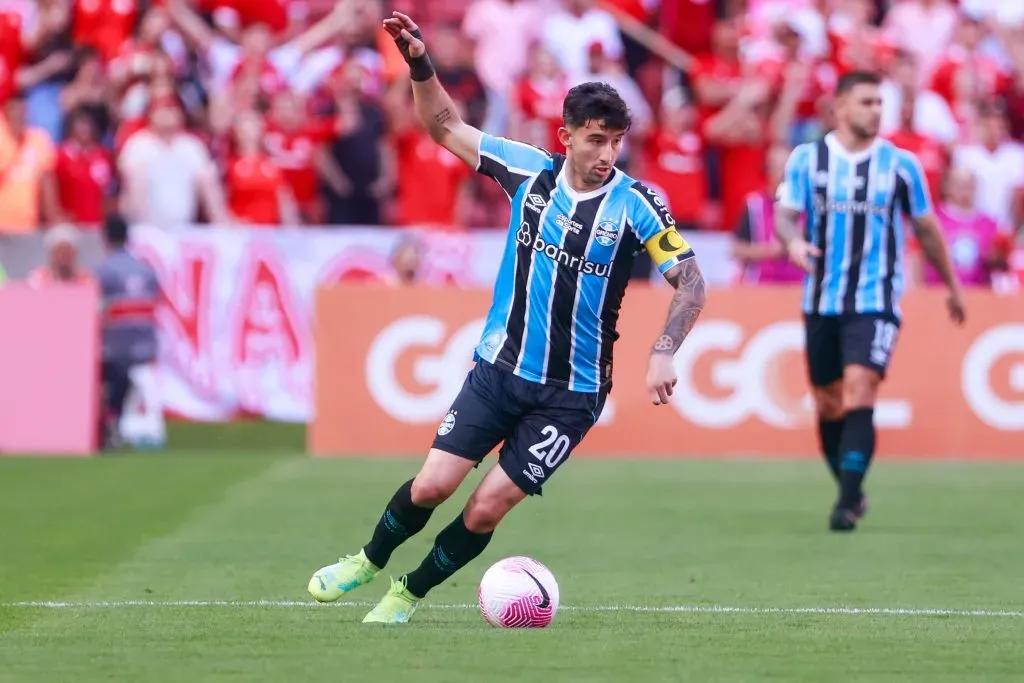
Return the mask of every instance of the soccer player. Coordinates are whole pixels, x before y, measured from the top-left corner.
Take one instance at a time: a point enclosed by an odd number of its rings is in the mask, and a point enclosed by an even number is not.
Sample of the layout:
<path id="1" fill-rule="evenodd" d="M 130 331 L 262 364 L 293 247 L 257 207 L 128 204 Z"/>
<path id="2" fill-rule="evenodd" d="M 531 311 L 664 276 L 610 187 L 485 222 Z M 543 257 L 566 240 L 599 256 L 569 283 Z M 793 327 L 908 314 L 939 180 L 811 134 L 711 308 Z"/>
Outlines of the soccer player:
<path id="1" fill-rule="evenodd" d="M 421 598 L 484 551 L 501 519 L 528 495 L 538 494 L 597 420 L 612 382 L 612 354 L 618 314 L 634 257 L 644 247 L 675 289 L 663 334 L 654 343 L 645 380 L 653 405 L 668 404 L 677 380 L 671 358 L 693 326 L 704 304 L 704 282 L 691 249 L 675 228 L 675 220 L 652 192 L 614 167 L 631 120 L 626 105 L 610 85 L 586 82 L 570 90 L 564 101 L 564 126 L 559 132 L 566 156 L 486 134 L 462 121 L 452 101 L 435 76 L 417 25 L 408 17 L 397 12 L 383 22 L 410 67 L 416 112 L 432 137 L 466 163 L 498 182 L 511 200 L 512 214 L 492 305 L 475 356 L 476 363 L 449 411 L 417 476 L 399 487 L 361 551 L 315 572 L 308 590 L 318 601 L 331 601 L 369 581 L 386 565 L 394 549 L 424 527 L 436 507 L 452 495 L 467 475 L 501 441 L 498 464 L 487 472 L 462 511 L 436 538 L 433 548 L 418 567 L 395 582 L 363 622 L 400 623 L 408 622 Z"/>
<path id="2" fill-rule="evenodd" d="M 908 214 L 925 257 L 935 267 L 948 290 L 947 307 L 954 324 L 962 324 L 965 314 L 961 292 L 932 208 L 923 172 L 915 156 L 878 137 L 882 103 L 877 75 L 853 71 L 840 78 L 836 91 L 837 129 L 818 141 L 799 145 L 791 154 L 778 194 L 775 229 L 791 260 L 807 270 L 803 298 L 808 366 L 817 410 L 821 447 L 828 465 L 839 486 L 839 496 L 829 520 L 832 531 L 852 531 L 868 507 L 862 485 L 876 447 L 873 407 L 901 325 L 900 299 L 904 288 L 904 248 L 903 214 Z M 805 228 L 800 225 L 801 214 L 806 218 Z"/>

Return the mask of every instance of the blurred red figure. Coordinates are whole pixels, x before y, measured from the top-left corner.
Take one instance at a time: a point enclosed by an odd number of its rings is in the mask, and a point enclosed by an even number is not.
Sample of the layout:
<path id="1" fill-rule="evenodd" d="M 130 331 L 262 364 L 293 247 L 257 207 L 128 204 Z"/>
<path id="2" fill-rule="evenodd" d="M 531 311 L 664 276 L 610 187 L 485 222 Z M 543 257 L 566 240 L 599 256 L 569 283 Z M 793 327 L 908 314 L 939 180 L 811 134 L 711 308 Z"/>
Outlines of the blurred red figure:
<path id="1" fill-rule="evenodd" d="M 279 168 L 295 199 L 303 222 L 315 224 L 323 221 L 324 214 L 322 204 L 319 198 L 316 171 L 316 157 L 319 149 L 332 135 L 333 125 L 330 121 L 317 123 L 308 117 L 301 96 L 286 90 L 273 99 L 264 139 L 264 146 L 275 166 Z"/>
<path id="2" fill-rule="evenodd" d="M 916 100 L 909 96 L 903 98 L 901 105 L 900 126 L 896 131 L 887 136 L 890 141 L 897 146 L 913 153 L 918 159 L 925 174 L 931 196 L 936 197 L 941 196 L 942 181 L 949 163 L 949 156 L 947 150 L 940 142 L 929 136 L 916 132 L 914 128 Z"/>
<path id="3" fill-rule="evenodd" d="M 241 222 L 257 225 L 274 227 L 281 223 L 295 225 L 300 223 L 293 195 L 282 173 L 263 149 L 264 124 L 260 115 L 252 111 L 246 111 L 237 116 L 234 128 L 234 154 L 227 170 L 227 185 L 229 208 L 234 218 Z"/>
<path id="4" fill-rule="evenodd" d="M 739 46 L 740 30 L 738 20 L 723 20 L 715 23 L 711 40 L 711 52 L 697 61 L 693 76 L 693 82 L 702 121 L 722 109 L 739 91 L 743 81 L 743 66 L 740 60 Z"/>
<path id="5" fill-rule="evenodd" d="M 692 229 L 706 226 L 708 222 L 708 181 L 704 157 L 704 145 L 697 128 L 697 110 L 679 87 L 666 92 L 663 97 L 658 128 L 648 140 L 643 178 L 662 190 L 673 215 L 684 228 Z"/>
<path id="6" fill-rule="evenodd" d="M 550 51 L 539 44 L 530 52 L 527 71 L 516 85 L 513 106 L 513 130 L 515 136 L 526 138 L 531 142 L 552 151 L 560 152 L 564 149 L 558 139 L 557 132 L 562 125 L 562 104 L 569 87 L 569 80 Z"/>
<path id="7" fill-rule="evenodd" d="M 663 35 L 683 49 L 697 56 L 706 55 L 711 49 L 711 35 L 716 16 L 716 3 L 708 0 L 675 0 L 660 3 L 660 15 L 658 19 L 658 25 Z"/>
<path id="8" fill-rule="evenodd" d="M 15 12 L 0 10 L 0 105 L 2 105 L 15 89 L 15 79 L 24 57 L 22 38 L 23 29 L 21 16 Z"/>
<path id="9" fill-rule="evenodd" d="M 93 46 L 107 62 L 112 59 L 119 53 L 122 46 L 132 36 L 139 8 L 137 0 L 75 0 L 73 14 L 73 36 L 76 44 Z"/>
<path id="10" fill-rule="evenodd" d="M 438 145 L 418 126 L 410 121 L 392 133 L 397 163 L 397 210 L 396 223 L 400 225 L 430 224 L 446 228 L 465 225 L 465 205 L 471 199 L 468 195 L 471 170 L 449 151 Z"/>
<path id="11" fill-rule="evenodd" d="M 982 42 L 990 33 L 981 19 L 963 11 L 955 33 L 956 41 L 946 48 L 930 80 L 931 89 L 943 96 L 952 107 L 961 112 L 976 99 L 988 99 L 1007 93 L 1012 80 L 997 60 L 979 50 Z"/>
<path id="12" fill-rule="evenodd" d="M 122 42 L 109 64 L 109 72 L 111 79 L 117 88 L 122 91 L 141 81 L 148 80 L 159 72 L 172 73 L 173 68 L 168 57 L 162 52 L 161 39 L 170 26 L 167 12 L 161 7 L 151 7 L 141 17 L 137 34 Z M 159 61 L 167 61 L 166 68 L 162 65 Z"/>
<path id="13" fill-rule="evenodd" d="M 873 0 L 847 0 L 847 2 L 834 10 L 831 15 L 826 35 L 831 48 L 831 58 L 840 76 L 854 70 L 876 70 L 884 67 L 896 50 L 896 44 L 882 31 L 875 27 L 874 23 L 877 13 L 877 8 Z"/>
<path id="14" fill-rule="evenodd" d="M 801 62 L 806 66 L 807 72 L 801 90 L 796 112 L 797 119 L 804 121 L 817 117 L 819 100 L 833 92 L 838 79 L 838 71 L 832 61 L 825 58 L 808 54 L 797 23 L 790 17 L 775 24 L 772 28 L 774 37 L 780 48 L 778 53 L 759 62 L 756 66 L 756 72 L 771 82 L 773 89 L 779 90 L 783 87 L 788 66 Z"/>
<path id="15" fill-rule="evenodd" d="M 215 91 L 234 79 L 256 76 L 264 93 L 279 92 L 297 71 L 301 61 L 308 53 L 337 36 L 352 18 L 354 2 L 341 2 L 322 19 L 288 42 L 279 45 L 272 27 L 265 23 L 252 23 L 241 31 L 238 43 L 231 41 L 210 27 L 182 0 L 167 0 L 171 19 L 184 36 L 207 58 L 211 71 L 211 84 Z"/>
<path id="16" fill-rule="evenodd" d="M 744 207 L 747 195 L 762 189 L 766 182 L 765 172 L 767 148 L 771 138 L 769 130 L 770 90 L 768 83 L 761 80 L 751 80 L 746 82 L 737 94 L 723 109 L 706 121 L 703 127 L 705 138 L 709 143 L 716 145 L 719 153 L 719 181 L 721 190 L 722 216 L 718 229 L 731 230 L 736 226 Z"/>
<path id="17" fill-rule="evenodd" d="M 216 24 L 226 29 L 243 29 L 256 24 L 264 24 L 275 32 L 285 32 L 292 23 L 304 18 L 308 13 L 307 3 L 303 1 L 289 0 L 204 0 L 198 4 L 205 11 L 212 13 Z"/>
<path id="18" fill-rule="evenodd" d="M 77 223 L 97 228 L 106 212 L 106 202 L 114 177 L 112 160 L 109 151 L 99 144 L 94 122 L 91 116 L 83 110 L 76 110 L 67 119 L 68 137 L 58 148 L 56 171 L 60 204 L 66 215 Z"/>

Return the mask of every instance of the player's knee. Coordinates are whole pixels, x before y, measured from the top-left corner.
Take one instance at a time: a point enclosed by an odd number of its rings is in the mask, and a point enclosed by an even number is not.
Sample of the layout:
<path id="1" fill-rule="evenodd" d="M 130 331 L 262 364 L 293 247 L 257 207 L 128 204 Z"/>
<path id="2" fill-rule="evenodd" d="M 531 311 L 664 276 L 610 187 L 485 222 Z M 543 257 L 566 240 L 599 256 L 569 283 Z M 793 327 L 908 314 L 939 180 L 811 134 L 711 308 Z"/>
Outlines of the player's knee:
<path id="1" fill-rule="evenodd" d="M 848 411 L 861 408 L 872 407 L 875 403 L 878 391 L 879 381 L 872 373 L 857 373 L 844 381 L 842 400 L 844 410 Z"/>
<path id="2" fill-rule="evenodd" d="M 463 514 L 465 524 L 468 529 L 475 533 L 490 533 L 496 528 L 510 508 L 505 502 L 496 498 L 474 496 L 469 500 Z"/>
<path id="3" fill-rule="evenodd" d="M 820 399 L 817 403 L 817 413 L 823 419 L 833 421 L 841 419 L 844 413 L 843 402 L 840 398 L 829 397 L 825 399 Z"/>
<path id="4" fill-rule="evenodd" d="M 421 474 L 414 479 L 411 489 L 411 498 L 413 503 L 420 507 L 434 508 L 449 498 L 457 487 L 457 483 L 453 484 L 439 479 Z"/>
<path id="5" fill-rule="evenodd" d="M 815 401 L 817 414 L 823 419 L 832 421 L 842 419 L 844 412 L 844 398 L 842 392 L 836 391 L 828 391 L 820 390 L 815 393 Z"/>

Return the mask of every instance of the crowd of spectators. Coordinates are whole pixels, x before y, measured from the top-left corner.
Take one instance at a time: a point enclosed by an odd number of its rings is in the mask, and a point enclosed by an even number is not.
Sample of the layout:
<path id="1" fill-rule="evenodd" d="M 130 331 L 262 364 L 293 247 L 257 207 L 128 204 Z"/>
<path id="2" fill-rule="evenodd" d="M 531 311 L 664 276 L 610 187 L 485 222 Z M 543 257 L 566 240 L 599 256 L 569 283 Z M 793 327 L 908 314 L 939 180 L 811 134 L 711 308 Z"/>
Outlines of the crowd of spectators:
<path id="1" fill-rule="evenodd" d="M 617 87 L 635 117 L 620 166 L 661 192 L 684 228 L 734 233 L 746 277 L 770 279 L 779 250 L 770 238 L 771 198 L 781 164 L 792 147 L 831 128 L 831 93 L 838 76 L 851 69 L 872 69 L 884 75 L 883 135 L 920 156 L 962 276 L 983 285 L 1012 267 L 1009 255 L 1024 218 L 1024 2 L 994 0 L 394 0 L 187 0 L 0 0 L 0 234 L 24 233 L 59 223 L 98 226 L 109 211 L 158 226 L 202 222 L 232 225 L 434 225 L 444 229 L 502 225 L 508 216 L 505 196 L 428 139 L 414 119 L 404 63 L 379 24 L 386 10 L 401 9 L 421 22 L 438 75 L 472 124 L 557 151 L 562 99 L 570 85 L 598 79 Z"/>

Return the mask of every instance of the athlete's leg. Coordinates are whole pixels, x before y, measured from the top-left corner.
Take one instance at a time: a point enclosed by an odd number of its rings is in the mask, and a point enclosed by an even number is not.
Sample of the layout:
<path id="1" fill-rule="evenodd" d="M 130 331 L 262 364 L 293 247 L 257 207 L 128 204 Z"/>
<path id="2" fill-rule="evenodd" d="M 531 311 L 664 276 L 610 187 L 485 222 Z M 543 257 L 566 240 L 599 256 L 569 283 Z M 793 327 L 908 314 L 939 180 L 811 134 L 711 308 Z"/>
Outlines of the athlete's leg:
<path id="1" fill-rule="evenodd" d="M 838 380 L 830 384 L 822 387 L 813 387 L 813 392 L 816 409 L 820 447 L 830 471 L 837 482 L 840 477 L 840 440 L 844 423 L 843 390 L 843 380 Z"/>
<path id="2" fill-rule="evenodd" d="M 462 389 L 439 427 L 432 447 L 418 474 L 398 488 L 388 503 L 373 531 L 372 537 L 358 554 L 344 557 L 337 563 L 320 568 L 309 581 L 309 591 L 318 601 L 332 601 L 355 588 L 368 582 L 387 564 L 396 548 L 425 527 L 434 509 L 455 491 L 472 468 L 508 435 L 518 418 L 518 407 L 502 400 L 505 374 L 487 365 L 478 364 L 468 375 Z"/>
<path id="3" fill-rule="evenodd" d="M 526 493 L 514 483 L 500 466 L 494 466 L 486 475 L 474 492 L 461 514 L 436 536 L 434 546 L 417 569 L 407 575 L 407 588 L 414 596 L 421 598 L 475 558 L 486 548 L 496 527 L 508 512 L 526 497 Z"/>
<path id="4" fill-rule="evenodd" d="M 358 554 L 343 557 L 336 563 L 323 567 L 314 573 L 308 584 L 308 591 L 319 602 L 328 602 L 336 600 L 346 593 L 371 581 L 388 562 L 394 550 L 426 525 L 435 507 L 448 498 L 458 487 L 476 463 L 472 460 L 436 449 L 431 449 L 417 476 L 401 485 L 390 500 L 375 527 L 371 538 Z"/>
<path id="5" fill-rule="evenodd" d="M 424 528 L 435 508 L 452 495 L 475 465 L 475 461 L 436 449 L 431 449 L 418 474 L 399 488 L 389 502 L 375 528 L 371 539 L 362 550 L 369 561 L 378 568 L 384 567 L 397 547 Z"/>
<path id="6" fill-rule="evenodd" d="M 809 377 L 815 402 L 818 421 L 819 442 L 822 454 L 834 479 L 839 480 L 839 441 L 843 425 L 842 396 L 842 378 L 843 368 L 841 351 L 840 324 L 838 316 L 805 315 L 806 354 Z"/>
<path id="7" fill-rule="evenodd" d="M 840 496 L 838 507 L 847 510 L 856 510 L 863 496 L 862 484 L 874 454 L 876 438 L 873 416 L 878 391 L 882 378 L 878 370 L 859 364 L 850 364 L 844 368 L 843 393 L 844 424 L 840 445 Z"/>
<path id="8" fill-rule="evenodd" d="M 876 436 L 873 417 L 878 390 L 885 373 L 898 336 L 899 320 L 891 314 L 861 314 L 848 316 L 843 319 L 840 334 L 844 369 L 843 393 L 844 423 L 840 446 L 840 496 L 830 522 L 834 530 L 847 531 L 854 529 L 856 520 L 865 512 L 865 501 L 862 485 L 875 452 Z"/>
<path id="9" fill-rule="evenodd" d="M 364 554 L 379 568 L 386 564 L 395 548 L 424 527 L 434 508 L 447 499 L 459 486 L 472 468 L 509 434 L 518 419 L 518 407 L 506 401 L 503 387 L 508 375 L 487 364 L 478 364 L 469 374 L 451 409 L 438 428 L 437 435 L 426 460 L 416 477 L 399 488 L 378 523 L 371 540 L 364 548 Z"/>

